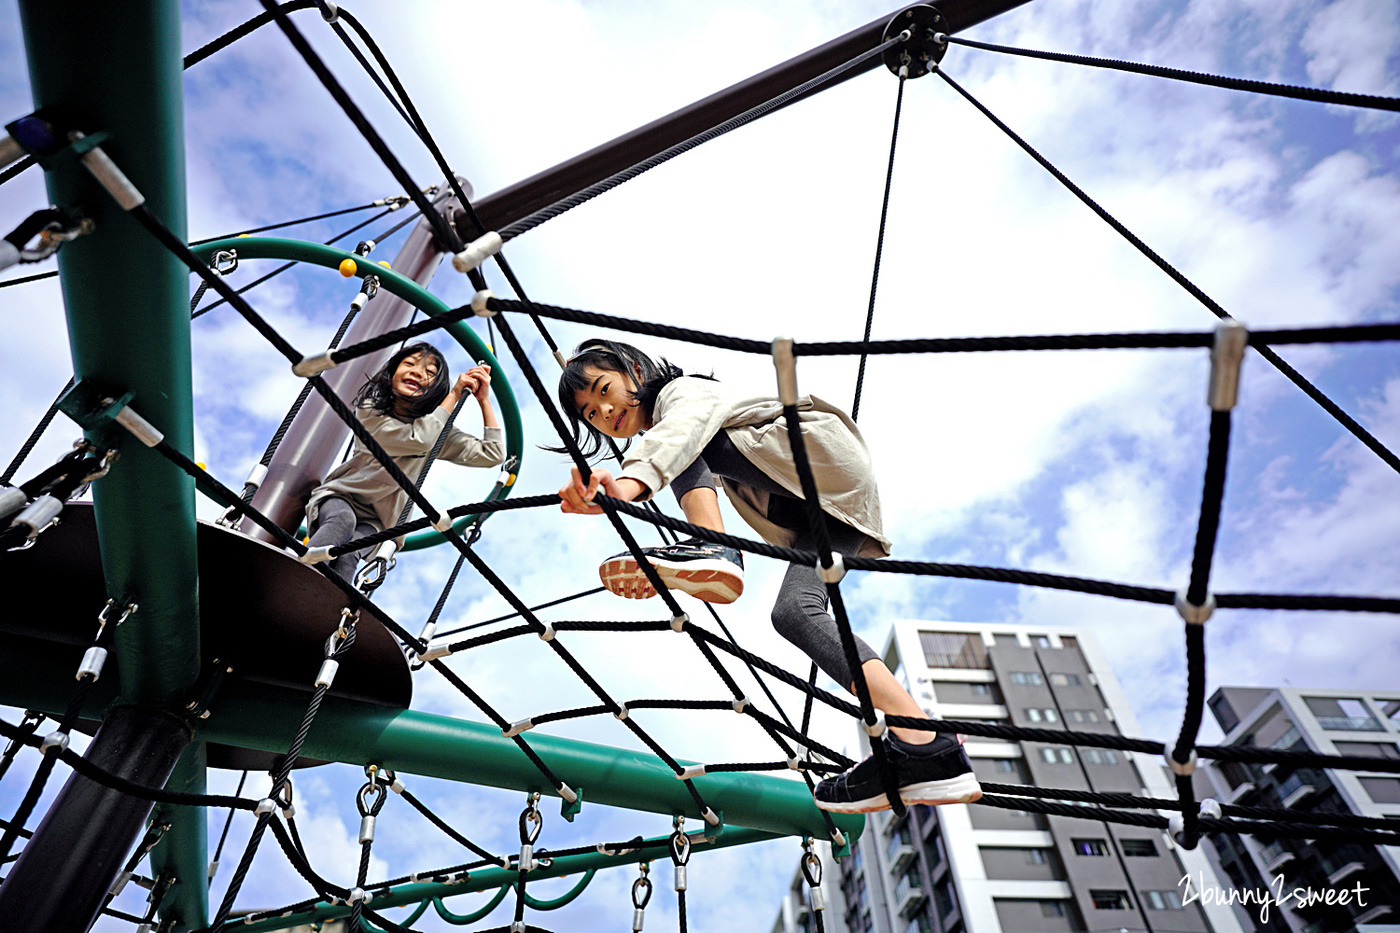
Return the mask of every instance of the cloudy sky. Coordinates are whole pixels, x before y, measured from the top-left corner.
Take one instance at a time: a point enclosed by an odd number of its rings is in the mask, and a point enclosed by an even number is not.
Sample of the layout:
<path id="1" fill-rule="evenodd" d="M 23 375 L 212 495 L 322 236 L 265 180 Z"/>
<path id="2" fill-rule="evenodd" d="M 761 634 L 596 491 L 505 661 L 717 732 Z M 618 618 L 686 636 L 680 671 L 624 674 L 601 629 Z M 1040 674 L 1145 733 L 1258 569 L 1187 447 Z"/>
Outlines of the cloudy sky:
<path id="1" fill-rule="evenodd" d="M 1394 115 L 1267 98 L 953 47 L 945 70 L 1225 308 L 1253 327 L 1396 320 L 1400 276 L 1400 130 Z M 876 358 L 868 372 L 859 420 L 874 456 L 895 557 L 1027 568 L 1176 589 L 1186 583 L 1206 452 L 1205 353 L 1134 351 Z M 880 69 L 706 145 L 512 242 L 506 251 L 532 299 L 753 338 L 856 339 L 863 328 L 896 91 L 895 78 Z M 389 56 L 454 168 L 487 194 L 892 11 L 872 2 L 427 3 L 351 5 Z M 908 84 L 874 327 L 875 337 L 1210 329 L 1215 319 L 1085 208 L 938 78 Z M 1254 354 L 1246 360 L 1213 582 L 1214 590 L 1394 595 L 1400 537 L 1400 477 Z M 347 207 L 400 191 L 280 33 L 268 28 L 186 73 L 186 146 L 191 237 L 205 237 Z M 969 38 L 1372 94 L 1400 95 L 1400 5 L 1359 0 L 1041 1 L 970 30 Z M 1175 737 L 1185 688 L 1179 619 L 1169 609 L 995 584 L 853 574 L 843 587 L 859 631 L 878 645 L 894 618 L 1086 625 L 1098 634 L 1149 738 Z M 1392 688 L 1400 656 L 1400 624 L 1390 616 L 1219 612 L 1207 630 L 1211 684 Z M 231 486 L 244 477 L 298 389 L 284 362 L 240 319 L 222 308 L 194 322 L 196 457 Z M 493 518 L 480 550 L 517 593 L 534 604 L 594 587 L 596 562 L 621 548 L 605 522 L 540 511 Z M 2 456 L 8 460 L 71 372 L 58 286 L 51 281 L 1 291 Z M 768 925 L 801 850 L 787 840 L 712 855 L 692 863 L 690 908 L 697 929 L 751 929 Z M 1392 449 L 1400 445 L 1400 369 L 1390 344 L 1287 349 L 1281 354 Z M 568 643 L 616 697 L 725 695 L 706 664 L 665 641 L 581 635 Z M 453 666 L 511 720 L 576 704 L 586 694 L 533 639 L 454 659 Z M 303 835 L 327 875 L 349 881 L 354 869 L 353 768 L 322 768 L 297 779 Z M 300 348 L 324 346 L 354 291 L 338 275 L 310 269 L 255 290 L 253 303 Z M 430 158 L 313 12 L 297 20 L 421 185 L 440 180 Z M 690 713 L 643 722 L 676 757 L 715 762 L 774 757 L 758 731 Z M 419 781 L 414 786 L 454 825 L 489 847 L 511 849 L 522 795 Z M 722 614 L 744 645 L 802 673 L 808 662 L 773 633 L 766 619 L 782 568 L 753 558 L 745 597 Z M 375 878 L 461 860 L 454 846 L 401 806 L 376 846 Z M 439 549 L 404 556 L 382 602 L 411 629 L 425 618 L 453 557 Z M 665 818 L 592 806 L 571 826 L 548 810 L 541 844 L 556 847 L 668 831 Z M 528 450 L 516 496 L 557 490 L 565 461 L 534 446 L 555 440 L 512 360 L 505 367 L 524 404 Z M 617 870 L 543 927 L 600 930 L 627 922 L 632 870 Z M 656 340 L 643 345 L 691 369 L 771 392 L 769 361 Z M 7 121 L 31 109 L 16 7 L 0 4 L 0 105 Z M 308 896 L 274 850 L 257 863 L 239 906 L 269 907 Z M 188 3 L 183 47 L 190 51 L 259 11 L 256 3 Z M 801 362 L 800 388 L 849 407 L 857 363 L 847 359 Z M 557 609 L 544 618 L 659 619 L 661 603 L 623 603 L 604 593 Z M 469 624 L 509 611 L 482 580 L 463 577 L 443 624 Z M 482 497 L 495 472 L 440 468 L 428 488 L 446 506 Z M 0 189 L 0 212 L 11 226 L 46 201 L 40 176 L 32 171 Z M 479 718 L 440 678 L 417 681 L 416 708 Z M 611 719 L 571 724 L 558 734 L 632 748 L 632 736 Z M 56 423 L 20 477 L 59 456 L 76 430 Z M 446 266 L 431 287 L 452 305 L 466 301 L 471 288 Z M 365 214 L 295 228 L 290 235 L 323 241 Z M 838 747 L 854 742 L 848 723 L 819 716 L 819 734 Z M 674 923 L 674 898 L 662 886 L 647 922 Z M 545 378 L 555 366 L 529 327 L 517 324 Z M 27 770 L 0 785 L 0 809 L 12 813 Z M 556 341 L 568 347 L 594 331 L 550 323 Z M 237 775 L 214 773 L 211 788 L 229 793 Z M 241 848 L 248 829 L 237 820 L 229 844 Z"/>

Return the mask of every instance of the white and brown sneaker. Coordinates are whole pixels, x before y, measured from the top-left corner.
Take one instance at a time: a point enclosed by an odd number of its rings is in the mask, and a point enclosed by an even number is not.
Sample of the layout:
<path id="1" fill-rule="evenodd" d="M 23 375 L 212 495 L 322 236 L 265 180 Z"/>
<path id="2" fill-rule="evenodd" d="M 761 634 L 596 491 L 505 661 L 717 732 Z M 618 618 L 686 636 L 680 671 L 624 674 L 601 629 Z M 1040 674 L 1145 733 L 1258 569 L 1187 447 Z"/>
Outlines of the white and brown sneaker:
<path id="1" fill-rule="evenodd" d="M 743 593 L 743 561 L 741 552 L 735 549 L 694 539 L 666 546 L 647 548 L 642 551 L 667 586 L 706 602 L 723 604 L 735 601 Z M 637 561 L 629 551 L 610 557 L 599 566 L 599 576 L 605 587 L 616 595 L 631 599 L 643 599 L 655 596 L 656 592 Z"/>

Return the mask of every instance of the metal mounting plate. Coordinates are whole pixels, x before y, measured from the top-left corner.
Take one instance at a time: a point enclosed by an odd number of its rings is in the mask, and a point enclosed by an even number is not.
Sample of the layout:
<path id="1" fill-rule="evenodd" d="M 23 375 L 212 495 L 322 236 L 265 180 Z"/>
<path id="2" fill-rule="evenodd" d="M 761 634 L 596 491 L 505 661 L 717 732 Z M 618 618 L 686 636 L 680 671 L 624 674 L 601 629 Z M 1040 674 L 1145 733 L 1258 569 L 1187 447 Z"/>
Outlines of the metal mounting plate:
<path id="1" fill-rule="evenodd" d="M 906 42 L 887 49 L 882 57 L 887 68 L 897 75 L 901 66 L 905 64 L 909 66 L 908 78 L 917 78 L 929 74 L 941 60 L 947 49 L 946 41 L 941 44 L 935 41 L 935 35 L 949 33 L 948 20 L 935 7 L 925 4 L 919 4 L 905 9 L 894 16 L 886 27 L 883 37 L 885 42 L 907 29 L 912 32 L 911 38 Z"/>

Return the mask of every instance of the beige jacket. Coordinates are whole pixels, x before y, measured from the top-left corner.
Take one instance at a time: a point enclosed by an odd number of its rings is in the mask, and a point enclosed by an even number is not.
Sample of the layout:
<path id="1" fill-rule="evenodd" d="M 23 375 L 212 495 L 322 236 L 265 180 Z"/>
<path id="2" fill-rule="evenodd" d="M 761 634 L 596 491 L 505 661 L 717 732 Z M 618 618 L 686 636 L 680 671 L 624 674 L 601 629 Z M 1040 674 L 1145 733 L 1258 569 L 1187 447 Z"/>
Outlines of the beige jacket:
<path id="1" fill-rule="evenodd" d="M 744 396 L 715 381 L 681 376 L 662 388 L 653 407 L 653 424 L 624 456 L 621 474 L 642 483 L 650 491 L 638 499 L 653 496 L 690 465 L 719 430 L 725 430 L 734 446 L 762 472 L 801 499 L 801 484 L 794 465 L 782 406 L 775 397 Z M 879 499 L 869 453 L 856 425 L 845 412 L 813 396 L 802 396 L 797 405 L 807 452 L 823 510 L 868 536 L 857 556 L 885 557 L 891 553 L 891 542 L 883 534 Z M 724 479 L 721 483 L 738 513 L 766 541 L 781 546 L 793 546 L 794 533 L 767 520 L 768 493 Z"/>
<path id="2" fill-rule="evenodd" d="M 309 523 L 315 523 L 320 502 L 330 497 L 339 497 L 348 501 L 358 516 L 381 530 L 395 525 L 408 497 L 361 442 L 356 438 L 349 458 L 333 470 L 313 492 L 308 502 L 307 513 Z M 426 458 L 447 420 L 449 411 L 441 406 L 411 422 L 381 414 L 371 406 L 361 405 L 356 416 L 410 480 L 416 480 Z M 480 440 L 454 427 L 450 432 L 437 459 L 469 466 L 487 467 L 502 463 L 505 458 L 505 435 L 501 428 L 487 427 Z"/>

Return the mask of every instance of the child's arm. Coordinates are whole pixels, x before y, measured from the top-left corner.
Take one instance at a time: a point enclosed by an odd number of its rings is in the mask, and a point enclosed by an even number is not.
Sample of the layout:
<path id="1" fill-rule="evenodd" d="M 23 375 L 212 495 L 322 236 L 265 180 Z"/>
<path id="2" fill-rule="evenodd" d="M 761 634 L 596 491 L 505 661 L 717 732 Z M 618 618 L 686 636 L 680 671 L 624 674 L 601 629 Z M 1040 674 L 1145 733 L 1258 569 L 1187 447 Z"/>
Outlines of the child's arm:
<path id="1" fill-rule="evenodd" d="M 480 406 L 485 429 L 483 438 L 478 439 L 467 433 L 454 428 L 444 446 L 441 457 L 455 463 L 470 466 L 486 467 L 502 463 L 505 458 L 505 437 L 490 400 L 490 367 L 483 364 L 471 368 L 459 376 L 452 391 L 442 404 L 450 410 L 465 393 L 470 393 Z"/>

